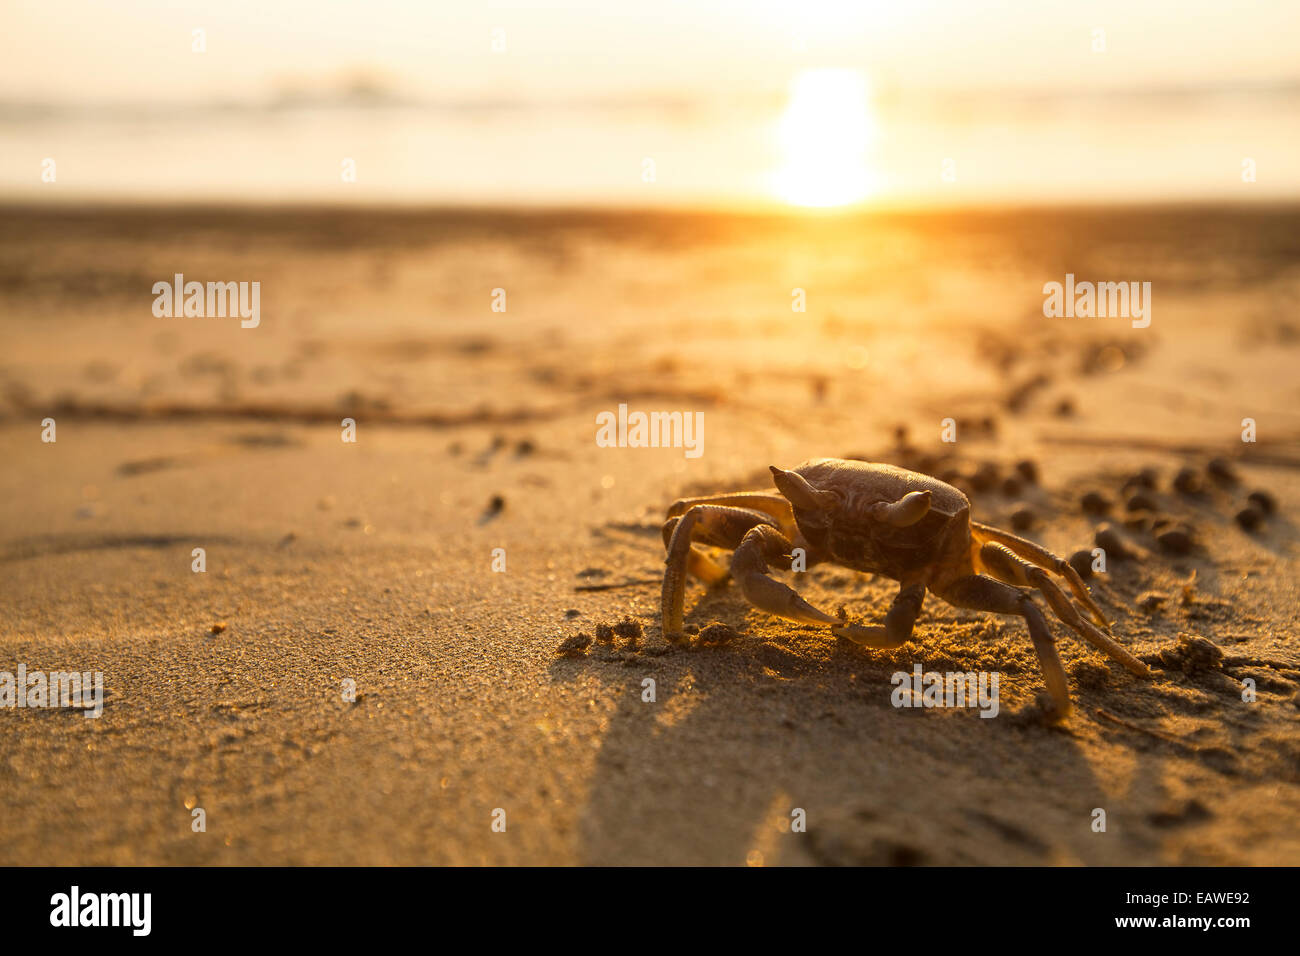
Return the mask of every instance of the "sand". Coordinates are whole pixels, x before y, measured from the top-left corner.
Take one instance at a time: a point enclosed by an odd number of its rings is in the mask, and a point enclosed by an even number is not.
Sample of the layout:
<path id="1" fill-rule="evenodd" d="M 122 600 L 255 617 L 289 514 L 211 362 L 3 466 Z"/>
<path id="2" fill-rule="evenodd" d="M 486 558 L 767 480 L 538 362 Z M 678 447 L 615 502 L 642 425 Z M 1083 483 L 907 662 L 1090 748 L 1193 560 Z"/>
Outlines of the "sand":
<path id="1" fill-rule="evenodd" d="M 8 208 L 0 219 L 0 567 L 0 669 L 103 671 L 106 697 L 98 720 L 69 709 L 0 709 L 0 862 L 7 864 L 1300 864 L 1300 594 L 1297 586 L 1300 210 L 1112 209 L 782 218 L 653 213 Z M 1042 683 L 1023 623 L 926 601 L 912 644 L 877 652 L 751 610 L 734 587 L 687 593 L 687 622 L 708 633 L 682 649 L 665 645 L 658 624 L 662 512 L 681 495 L 770 487 L 767 465 L 847 455 L 943 470 L 970 487 L 981 464 L 999 480 L 972 495 L 976 518 L 1007 527 L 1022 508 L 1030 537 L 1064 555 L 1089 547 L 1105 519 L 1142 553 L 1093 582 L 1118 638 L 1156 670 L 1141 682 L 1056 627 L 1076 714 L 1058 727 L 1037 716 Z M 1042 285 L 1065 277 L 1153 282 L 1152 325 L 1138 330 L 1125 318 L 1044 318 Z M 261 282 L 261 326 L 221 317 L 155 318 L 150 287 L 180 271 L 192 279 Z M 891 673 L 925 669 L 999 672 L 1001 713 L 891 707 Z M 597 413 L 630 409 L 705 413 L 704 451 L 598 447 Z M 893 583 L 822 565 L 796 577 L 813 604 L 875 621 L 893 596 Z M 1278 511 L 1247 532 L 1233 518 L 1255 488 L 1275 495 Z M 1127 479 L 1154 468 L 1150 515 L 1126 513 Z M 1189 525 L 1194 550 L 1169 554 L 1151 531 Z M 1015 461 L 1035 461 L 1038 480 L 1003 489 Z M 1202 492 L 1184 496 L 1170 482 L 1186 466 L 1205 480 Z M 1221 485 L 1204 472 L 1211 458 L 1228 459 L 1240 481 Z M 1088 490 L 1115 503 L 1107 519 L 1079 507 Z M 57 442 L 41 442 L 43 418 L 57 420 Z M 1258 442 L 1242 443 L 1242 419 L 1257 422 Z M 342 418 L 356 420 L 356 443 L 341 441 Z M 206 549 L 206 573 L 191 571 L 193 548 Z M 956 420 L 958 441 L 941 442 L 943 419 Z"/>

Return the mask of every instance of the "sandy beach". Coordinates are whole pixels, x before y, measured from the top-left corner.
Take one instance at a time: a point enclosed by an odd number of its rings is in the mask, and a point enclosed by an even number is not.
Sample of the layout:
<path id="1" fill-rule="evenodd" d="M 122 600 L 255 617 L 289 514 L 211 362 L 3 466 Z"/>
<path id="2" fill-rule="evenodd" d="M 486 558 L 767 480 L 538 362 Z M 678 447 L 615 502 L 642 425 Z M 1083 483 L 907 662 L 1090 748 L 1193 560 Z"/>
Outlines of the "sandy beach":
<path id="1" fill-rule="evenodd" d="M 94 720 L 71 708 L 0 709 L 0 862 L 7 864 L 1090 864 L 1300 864 L 1300 483 L 1300 208 L 1114 207 L 794 216 L 683 213 L 73 206 L 8 206 L 0 215 L 0 568 L 0 670 L 103 672 L 103 714 Z M 970 495 L 976 519 L 1020 532 L 1063 556 L 1092 548 L 1103 521 L 1133 552 L 1089 581 L 1120 642 L 1153 668 L 1142 682 L 1051 621 L 1072 687 L 1074 716 L 1054 727 L 1039 712 L 1043 681 L 1023 622 L 926 601 L 911 644 L 875 651 L 751 609 L 734 585 L 687 591 L 687 623 L 727 625 L 731 640 L 670 647 L 659 632 L 664 511 L 681 496 L 772 488 L 768 468 L 825 456 L 883 461 L 947 476 Z M 892 673 L 925 670 L 998 672 L 1001 712 L 892 707 Z M 1149 326 L 1121 317 L 1045 318 L 1043 285 L 1071 277 L 1151 282 Z M 151 287 L 182 272 L 187 279 L 261 283 L 259 325 L 228 316 L 157 317 Z M 595 421 L 619 408 L 703 415 L 701 449 L 601 447 Z M 817 606 L 875 622 L 894 596 L 894 583 L 825 565 L 781 577 Z M 1236 517 L 1256 491 L 1276 503 L 1252 528 Z M 628 618 L 641 626 L 585 643 Z"/>

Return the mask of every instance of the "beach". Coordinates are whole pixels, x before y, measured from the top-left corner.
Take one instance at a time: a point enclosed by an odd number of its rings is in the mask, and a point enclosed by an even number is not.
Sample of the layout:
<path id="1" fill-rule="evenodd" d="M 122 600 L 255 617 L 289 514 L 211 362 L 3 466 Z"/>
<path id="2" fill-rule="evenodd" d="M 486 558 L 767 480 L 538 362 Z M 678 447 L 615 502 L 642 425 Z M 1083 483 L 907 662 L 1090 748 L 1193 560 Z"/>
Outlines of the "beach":
<path id="1" fill-rule="evenodd" d="M 0 567 L 0 671 L 103 673 L 102 715 L 61 707 L 0 709 L 0 861 L 8 865 L 533 864 L 1300 865 L 1300 587 L 1297 563 L 1300 449 L 1300 207 L 1115 206 L 791 215 L 617 210 L 58 205 L 9 205 L 0 216 Z M 1093 548 L 1103 522 L 1131 549 L 1089 581 L 1119 640 L 1154 671 L 1141 681 L 1050 620 L 1070 681 L 1075 714 L 1057 726 L 1039 714 L 1043 681 L 1023 621 L 925 601 L 912 643 L 877 651 L 751 609 L 735 586 L 688 589 L 686 622 L 730 638 L 670 646 L 659 632 L 665 510 L 680 497 L 773 487 L 769 470 L 820 457 L 858 458 L 950 474 L 971 497 L 975 519 L 1024 534 L 1062 557 Z M 970 708 L 896 708 L 891 675 L 924 671 L 998 673 L 998 717 Z M 878 622 L 897 585 L 823 564 L 782 578 L 818 607 Z M 153 287 L 188 280 L 260 284 L 259 316 L 155 314 Z M 1149 281 L 1145 315 L 1045 316 L 1044 284 Z M 598 417 L 621 409 L 702 419 L 696 449 L 598 442 Z M 1274 502 L 1243 527 L 1252 492 Z M 1110 504 L 1106 515 L 1081 504 L 1090 491 Z"/>

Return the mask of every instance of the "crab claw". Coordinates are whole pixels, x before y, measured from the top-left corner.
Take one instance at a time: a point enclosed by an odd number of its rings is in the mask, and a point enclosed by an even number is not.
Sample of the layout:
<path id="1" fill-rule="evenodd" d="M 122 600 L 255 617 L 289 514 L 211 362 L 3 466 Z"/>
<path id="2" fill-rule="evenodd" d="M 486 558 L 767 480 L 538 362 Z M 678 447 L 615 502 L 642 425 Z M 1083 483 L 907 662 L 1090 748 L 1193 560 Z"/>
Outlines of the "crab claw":
<path id="1" fill-rule="evenodd" d="M 917 523 L 929 512 L 931 505 L 931 491 L 925 490 L 910 493 L 895 502 L 879 502 L 871 506 L 870 511 L 872 517 L 896 527 L 906 527 Z"/>
<path id="2" fill-rule="evenodd" d="M 840 623 L 831 627 L 831 632 L 834 636 L 847 639 L 862 646 L 881 647 L 887 636 L 886 628 L 878 625 L 863 625 Z"/>
<path id="3" fill-rule="evenodd" d="M 778 491 L 797 508 L 805 510 L 829 510 L 834 506 L 836 498 L 833 492 L 816 489 L 801 475 L 793 471 L 785 471 L 775 466 L 769 466 Z"/>

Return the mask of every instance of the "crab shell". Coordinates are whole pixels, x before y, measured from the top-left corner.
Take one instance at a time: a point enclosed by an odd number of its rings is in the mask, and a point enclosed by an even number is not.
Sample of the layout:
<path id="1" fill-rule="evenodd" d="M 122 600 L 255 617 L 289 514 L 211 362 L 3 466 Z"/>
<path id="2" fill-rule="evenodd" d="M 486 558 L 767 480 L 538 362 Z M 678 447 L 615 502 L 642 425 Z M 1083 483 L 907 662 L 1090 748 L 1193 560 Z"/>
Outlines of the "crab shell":
<path id="1" fill-rule="evenodd" d="M 776 486 L 791 503 L 796 524 L 809 546 L 836 563 L 864 572 L 883 575 L 896 580 L 923 566 L 960 563 L 971 547 L 969 526 L 970 502 L 960 490 L 936 478 L 887 464 L 825 458 L 807 460 L 788 473 L 773 469 Z M 929 508 L 913 523 L 901 525 L 886 519 L 881 509 L 910 496 L 918 505 L 928 501 Z M 811 496 L 801 484 L 787 477 L 796 474 L 814 490 Z"/>

